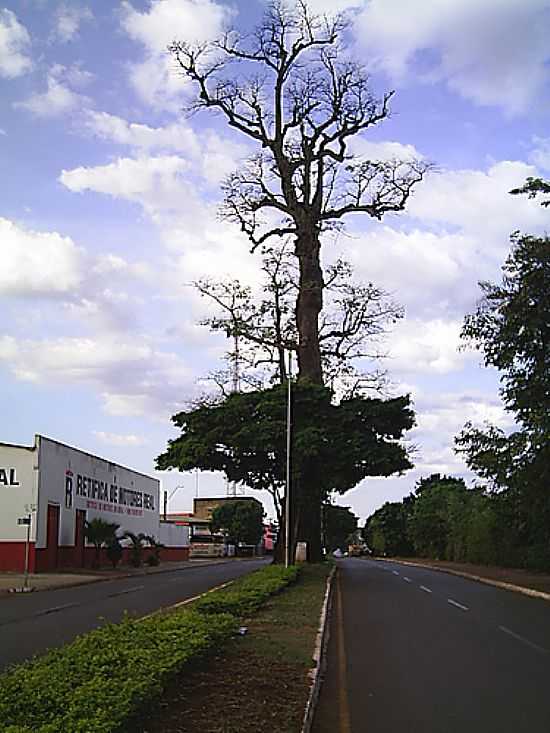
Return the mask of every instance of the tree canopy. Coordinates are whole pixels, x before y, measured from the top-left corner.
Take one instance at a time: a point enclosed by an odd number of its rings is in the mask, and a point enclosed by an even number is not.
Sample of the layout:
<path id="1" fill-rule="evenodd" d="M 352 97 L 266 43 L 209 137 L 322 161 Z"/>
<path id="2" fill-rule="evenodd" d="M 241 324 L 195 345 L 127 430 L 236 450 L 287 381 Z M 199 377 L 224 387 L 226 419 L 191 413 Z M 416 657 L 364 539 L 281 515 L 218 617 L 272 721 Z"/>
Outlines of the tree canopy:
<path id="1" fill-rule="evenodd" d="M 356 532 L 358 524 L 358 517 L 353 513 L 349 507 L 344 507 L 328 503 L 323 504 L 323 525 L 324 543 L 327 550 L 331 552 L 338 548 L 343 549 L 347 546 L 350 537 Z"/>
<path id="2" fill-rule="evenodd" d="M 321 386 L 297 383 L 294 387 L 292 413 L 293 432 L 292 463 L 293 484 L 300 487 L 299 495 L 295 498 L 294 521 L 317 512 L 320 529 L 320 504 L 331 492 L 344 493 L 368 476 L 388 476 L 411 468 L 407 447 L 401 442 L 404 432 L 414 425 L 414 417 L 408 396 L 388 399 L 357 397 L 333 403 L 331 391 Z M 202 405 L 174 416 L 173 422 L 181 431 L 181 435 L 169 441 L 167 451 L 157 458 L 157 469 L 176 468 L 184 471 L 194 468 L 223 471 L 230 480 L 257 489 L 267 489 L 272 494 L 279 520 L 282 521 L 281 495 L 285 480 L 286 458 L 286 391 L 284 385 L 247 393 L 236 393 L 209 405 Z"/>
<path id="3" fill-rule="evenodd" d="M 261 504 L 255 500 L 238 500 L 230 502 L 226 502 L 214 508 L 212 514 L 211 527 L 213 532 L 222 532 L 230 544 L 239 544 L 256 545 L 260 542 L 263 532 L 263 522 L 264 512 Z"/>

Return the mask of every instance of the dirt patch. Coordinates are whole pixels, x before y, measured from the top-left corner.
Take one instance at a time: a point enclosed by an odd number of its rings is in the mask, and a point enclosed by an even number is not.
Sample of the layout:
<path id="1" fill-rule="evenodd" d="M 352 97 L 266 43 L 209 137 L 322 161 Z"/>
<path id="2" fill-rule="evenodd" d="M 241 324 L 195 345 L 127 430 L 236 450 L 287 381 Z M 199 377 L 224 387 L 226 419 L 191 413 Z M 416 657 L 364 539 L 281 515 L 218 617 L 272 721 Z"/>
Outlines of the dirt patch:
<path id="1" fill-rule="evenodd" d="M 190 668 L 178 677 L 164 695 L 161 705 L 148 718 L 132 729 L 132 733 L 186 733 L 194 730 L 203 733 L 256 733 L 267 731 L 278 733 L 296 733 L 300 731 L 309 689 L 308 673 L 313 665 L 312 658 L 328 571 L 326 566 L 305 567 L 298 583 L 272 599 L 254 618 L 241 621 L 248 630 L 246 635 L 235 638 L 222 650 Z"/>

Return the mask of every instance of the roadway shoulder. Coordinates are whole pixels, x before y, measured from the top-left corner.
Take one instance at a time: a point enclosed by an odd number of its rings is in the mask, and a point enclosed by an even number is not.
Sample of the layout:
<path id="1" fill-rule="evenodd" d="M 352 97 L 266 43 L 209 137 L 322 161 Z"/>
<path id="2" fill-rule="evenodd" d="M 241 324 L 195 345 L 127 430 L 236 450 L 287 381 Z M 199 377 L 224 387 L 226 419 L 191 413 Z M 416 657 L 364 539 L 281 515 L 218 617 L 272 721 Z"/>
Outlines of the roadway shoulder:
<path id="1" fill-rule="evenodd" d="M 521 586 L 466 572 L 421 562 L 415 562 L 391 558 L 370 558 L 370 559 L 387 561 L 415 567 L 420 567 L 461 577 L 479 582 L 510 591 L 523 594 L 532 597 L 550 601 L 550 593 L 536 590 L 532 588 Z"/>

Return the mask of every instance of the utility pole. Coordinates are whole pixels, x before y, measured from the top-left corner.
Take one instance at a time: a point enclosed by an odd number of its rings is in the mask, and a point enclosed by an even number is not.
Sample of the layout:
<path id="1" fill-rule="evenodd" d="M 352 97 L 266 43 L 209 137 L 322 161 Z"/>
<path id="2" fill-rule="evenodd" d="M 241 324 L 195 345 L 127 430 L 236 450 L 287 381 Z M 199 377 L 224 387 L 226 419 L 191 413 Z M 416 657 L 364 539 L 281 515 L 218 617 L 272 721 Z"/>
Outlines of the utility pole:
<path id="1" fill-rule="evenodd" d="M 289 350 L 289 365 L 287 379 L 287 424 L 286 447 L 286 480 L 285 503 L 285 567 L 289 567 L 291 563 L 291 526 L 290 508 L 291 504 L 290 500 L 291 480 L 291 387 L 292 365 L 292 351 Z"/>
<path id="2" fill-rule="evenodd" d="M 233 363 L 232 378 L 232 393 L 236 393 L 240 391 L 239 359 L 240 358 L 239 345 L 239 336 L 236 323 L 234 319 L 233 329 L 234 333 L 233 337 L 234 341 Z M 229 482 L 228 480 L 227 485 L 227 496 L 232 497 L 236 497 L 237 493 L 237 485 L 235 481 Z"/>

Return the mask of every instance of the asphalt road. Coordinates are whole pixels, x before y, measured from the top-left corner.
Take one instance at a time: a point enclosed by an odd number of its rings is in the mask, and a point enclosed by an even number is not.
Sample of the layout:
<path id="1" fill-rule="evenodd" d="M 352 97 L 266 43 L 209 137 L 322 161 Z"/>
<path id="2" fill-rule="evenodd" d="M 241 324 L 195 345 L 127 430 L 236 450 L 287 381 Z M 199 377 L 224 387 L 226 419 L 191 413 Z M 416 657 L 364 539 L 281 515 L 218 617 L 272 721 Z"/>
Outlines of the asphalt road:
<path id="1" fill-rule="evenodd" d="M 443 573 L 384 561 L 350 559 L 339 562 L 340 576 L 335 589 L 327 672 L 312 733 L 550 733 L 550 606 L 548 602 Z"/>
<path id="2" fill-rule="evenodd" d="M 265 564 L 266 560 L 251 560 L 199 567 L 190 567 L 168 572 L 101 582 L 70 588 L 39 592 L 34 594 L 5 597 L 0 600 L 0 669 L 71 641 L 78 635 L 108 622 L 119 622 L 125 612 L 137 616 L 142 616 L 161 608 L 195 596 L 211 588 L 250 572 Z"/>

